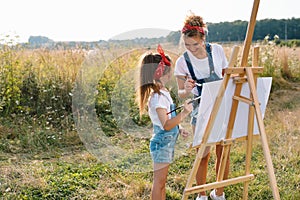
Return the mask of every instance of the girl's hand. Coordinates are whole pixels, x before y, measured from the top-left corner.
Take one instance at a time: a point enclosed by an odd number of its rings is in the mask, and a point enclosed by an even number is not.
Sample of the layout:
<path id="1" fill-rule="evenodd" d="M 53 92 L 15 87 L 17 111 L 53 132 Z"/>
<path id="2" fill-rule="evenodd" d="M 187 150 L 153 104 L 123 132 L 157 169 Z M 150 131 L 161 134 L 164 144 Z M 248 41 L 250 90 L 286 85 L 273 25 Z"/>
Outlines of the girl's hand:
<path id="1" fill-rule="evenodd" d="M 184 84 L 184 88 L 187 92 L 191 92 L 191 91 L 195 86 L 195 81 L 192 79 L 188 78 L 185 82 Z"/>
<path id="2" fill-rule="evenodd" d="M 189 132 L 184 129 L 180 128 L 182 129 L 179 130 L 181 135 L 183 138 L 187 138 L 189 136 Z"/>
<path id="3" fill-rule="evenodd" d="M 186 114 L 190 113 L 192 111 L 193 107 L 192 103 L 188 103 L 192 100 L 191 99 L 187 99 L 184 104 L 183 109 L 182 113 L 183 112 Z"/>

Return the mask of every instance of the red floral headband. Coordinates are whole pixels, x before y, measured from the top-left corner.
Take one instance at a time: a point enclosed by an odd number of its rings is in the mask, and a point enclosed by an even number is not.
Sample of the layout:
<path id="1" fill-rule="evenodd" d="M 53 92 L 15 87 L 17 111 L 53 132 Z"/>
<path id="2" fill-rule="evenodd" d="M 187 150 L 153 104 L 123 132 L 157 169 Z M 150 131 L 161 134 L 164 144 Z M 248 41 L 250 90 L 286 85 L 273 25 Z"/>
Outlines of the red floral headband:
<path id="1" fill-rule="evenodd" d="M 156 80 L 160 79 L 160 78 L 163 74 L 165 66 L 165 65 L 167 66 L 171 66 L 171 63 L 170 62 L 165 55 L 165 54 L 161 46 L 162 45 L 158 45 L 157 50 L 158 52 L 161 56 L 162 57 L 161 60 L 158 65 L 157 69 L 155 71 L 154 75 L 154 79 Z"/>
<path id="2" fill-rule="evenodd" d="M 184 33 L 189 30 L 196 30 L 203 34 L 204 36 L 205 34 L 205 32 L 203 27 L 197 26 L 192 26 L 189 24 L 185 24 L 185 25 L 182 29 L 182 33 Z"/>

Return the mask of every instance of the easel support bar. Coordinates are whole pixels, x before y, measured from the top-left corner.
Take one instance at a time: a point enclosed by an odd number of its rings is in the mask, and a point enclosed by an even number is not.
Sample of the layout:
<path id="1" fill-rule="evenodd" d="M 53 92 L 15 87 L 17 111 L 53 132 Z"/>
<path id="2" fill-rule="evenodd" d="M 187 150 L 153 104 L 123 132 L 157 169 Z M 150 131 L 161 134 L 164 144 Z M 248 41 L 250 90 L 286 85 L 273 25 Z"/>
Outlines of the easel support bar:
<path id="1" fill-rule="evenodd" d="M 225 73 L 228 74 L 245 74 L 245 68 L 243 67 L 227 67 L 229 68 L 225 69 Z M 252 72 L 255 74 L 259 74 L 263 73 L 263 67 L 251 67 Z"/>
<path id="2" fill-rule="evenodd" d="M 245 82 L 247 82 L 247 78 L 245 77 L 236 76 L 234 77 L 233 78 L 233 82 L 237 84 L 247 83 Z"/>
<path id="3" fill-rule="evenodd" d="M 220 144 L 223 146 L 227 145 L 231 145 L 231 144 L 235 143 L 235 139 L 233 138 L 228 138 L 230 139 L 226 139 L 222 140 Z"/>
<path id="4" fill-rule="evenodd" d="M 250 99 L 242 96 L 233 96 L 233 99 L 236 100 L 249 104 L 250 106 L 254 106 L 254 102 Z"/>
<path id="5" fill-rule="evenodd" d="M 187 195 L 193 194 L 198 192 L 210 190 L 216 188 L 224 187 L 229 185 L 238 184 L 236 183 L 246 182 L 250 181 L 254 179 L 254 175 L 252 174 L 248 174 L 250 175 L 240 176 L 235 178 L 223 180 L 222 181 L 205 184 L 192 187 L 192 188 L 185 189 L 184 193 Z"/>

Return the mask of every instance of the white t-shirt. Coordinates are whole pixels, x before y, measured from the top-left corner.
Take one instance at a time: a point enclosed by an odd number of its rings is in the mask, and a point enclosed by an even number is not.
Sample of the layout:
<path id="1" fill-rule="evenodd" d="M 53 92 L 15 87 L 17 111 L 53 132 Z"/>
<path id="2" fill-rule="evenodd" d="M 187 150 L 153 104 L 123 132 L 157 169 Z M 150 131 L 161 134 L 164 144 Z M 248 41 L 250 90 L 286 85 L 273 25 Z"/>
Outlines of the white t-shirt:
<path id="1" fill-rule="evenodd" d="M 214 66 L 214 70 L 216 74 L 220 77 L 222 77 L 222 69 L 224 69 L 228 67 L 228 62 L 223 49 L 221 45 L 213 43 L 212 45 L 211 43 L 212 50 L 212 54 Z M 187 50 L 187 52 L 194 70 L 195 75 L 197 79 L 201 79 L 209 77 L 210 73 L 208 57 L 201 59 L 196 58 L 191 52 Z M 181 55 L 176 61 L 175 65 L 174 74 L 176 76 L 187 76 L 191 79 L 191 75 L 188 69 L 185 59 L 183 55 Z M 192 90 L 193 95 L 198 93 L 196 87 Z"/>
<path id="2" fill-rule="evenodd" d="M 173 101 L 171 97 L 169 92 L 162 90 L 160 90 L 161 94 L 160 95 L 156 93 L 152 93 L 150 97 L 149 96 L 148 107 L 148 112 L 151 120 L 154 125 L 156 125 L 160 126 L 161 129 L 163 129 L 163 127 L 158 117 L 158 115 L 156 111 L 157 108 L 166 108 L 168 113 L 170 110 L 170 105 L 173 104 Z M 171 118 L 171 114 L 169 114 L 169 118 Z"/>

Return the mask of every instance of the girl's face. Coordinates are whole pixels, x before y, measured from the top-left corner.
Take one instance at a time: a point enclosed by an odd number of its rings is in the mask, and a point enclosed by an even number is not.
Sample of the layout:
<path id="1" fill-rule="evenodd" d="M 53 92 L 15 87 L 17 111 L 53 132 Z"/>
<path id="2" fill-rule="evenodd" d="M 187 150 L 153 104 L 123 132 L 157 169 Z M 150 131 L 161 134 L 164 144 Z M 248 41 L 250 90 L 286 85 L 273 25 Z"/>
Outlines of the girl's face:
<path id="1" fill-rule="evenodd" d="M 172 77 L 173 70 L 171 66 L 169 70 L 165 75 L 163 75 L 160 79 L 160 80 L 163 84 L 164 85 L 170 81 Z M 168 67 L 167 65 L 166 67 Z"/>
<path id="2" fill-rule="evenodd" d="M 197 56 L 196 55 L 200 53 L 204 50 L 204 40 L 203 40 L 199 37 L 196 36 L 192 37 L 185 36 L 184 38 L 183 36 L 184 44 L 185 42 L 185 46 L 193 55 Z"/>

